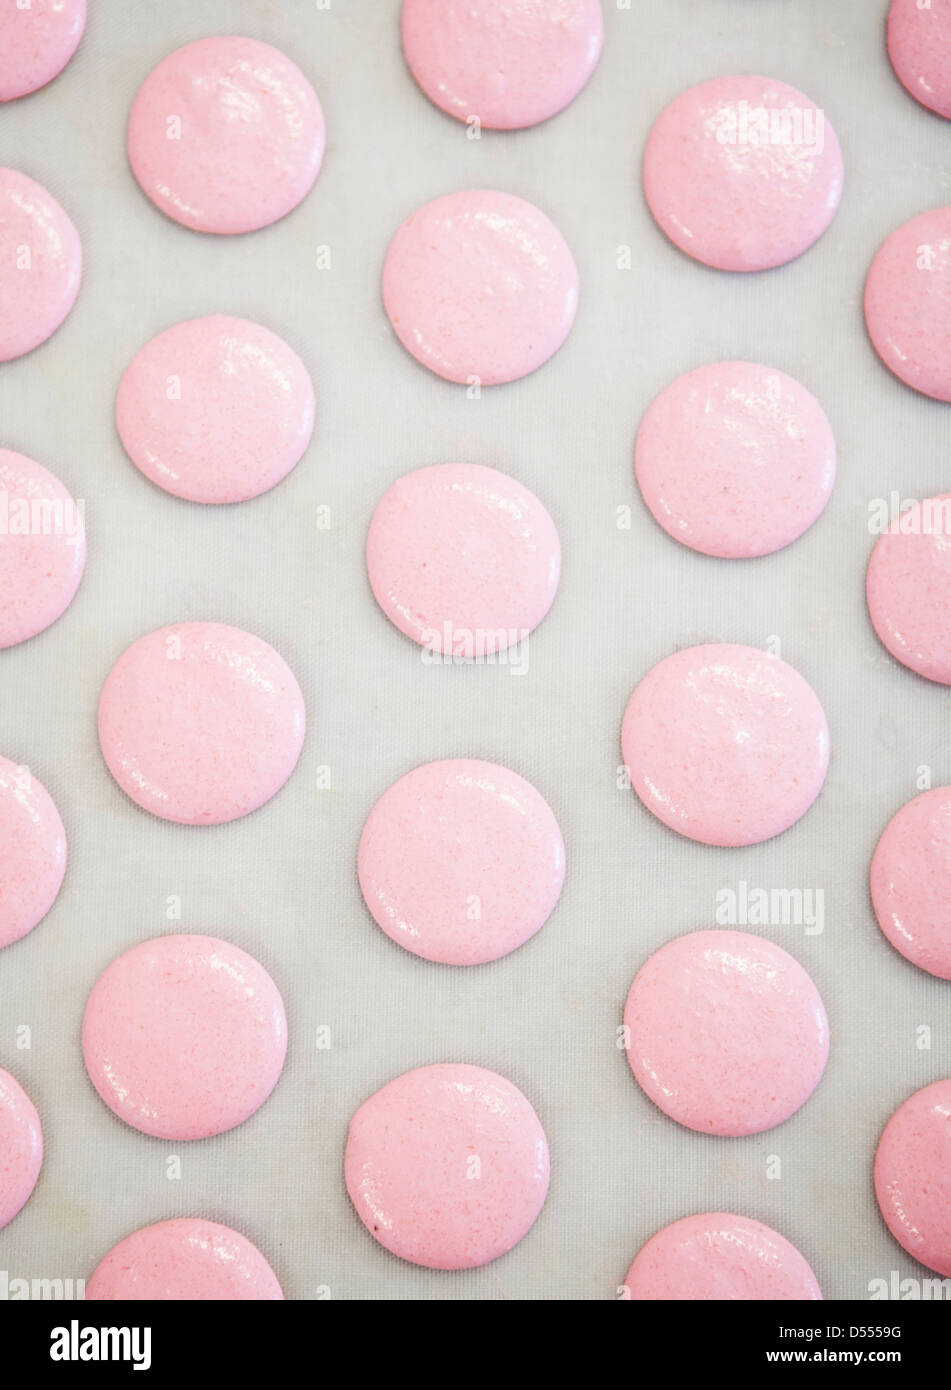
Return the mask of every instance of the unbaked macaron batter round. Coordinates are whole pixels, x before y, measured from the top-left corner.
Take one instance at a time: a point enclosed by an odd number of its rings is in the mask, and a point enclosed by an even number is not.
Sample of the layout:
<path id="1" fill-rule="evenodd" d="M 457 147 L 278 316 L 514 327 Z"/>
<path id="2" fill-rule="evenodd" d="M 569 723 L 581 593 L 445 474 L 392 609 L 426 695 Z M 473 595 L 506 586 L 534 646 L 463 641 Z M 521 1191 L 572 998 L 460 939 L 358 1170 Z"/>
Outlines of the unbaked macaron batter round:
<path id="1" fill-rule="evenodd" d="M 666 1114 L 691 1129 L 704 1133 L 734 1136 L 757 1133 L 781 1124 L 805 1103 L 822 1077 L 829 1051 L 828 1021 L 820 995 L 809 975 L 793 957 L 769 939 L 739 931 L 700 931 L 686 934 L 665 944 L 644 963 L 631 986 L 624 1012 L 625 1038 L 630 1066 L 646 1095 Z"/>
<path id="2" fill-rule="evenodd" d="M 86 20 L 86 0 L 18 0 L 5 0 L 0 7 L 0 103 L 24 96 L 44 86 L 59 74 L 72 57 L 82 36 Z"/>
<path id="3" fill-rule="evenodd" d="M 0 1067 L 0 1230 L 12 1221 L 29 1199 L 37 1183 L 43 1159 L 43 1142 L 41 1125 L 36 1109 L 23 1089 L 10 1073 Z"/>
<path id="4" fill-rule="evenodd" d="M 398 780 L 379 798 L 365 824 L 357 855 L 360 886 L 370 912 L 387 935 L 413 953 L 433 961 L 456 965 L 480 964 L 504 956 L 534 935 L 549 917 L 560 896 L 565 874 L 565 847 L 554 813 L 539 792 L 522 777 L 496 764 L 469 759 L 454 759 L 423 765 Z"/>
<path id="5" fill-rule="evenodd" d="M 723 271 L 757 271 L 782 265 L 806 251 L 828 227 L 837 209 L 842 192 L 843 164 L 838 139 L 823 113 L 806 95 L 782 82 L 760 76 L 733 76 L 707 81 L 684 92 L 665 108 L 651 130 L 644 155 L 643 180 L 648 207 L 661 229 L 677 247 L 696 260 Z"/>
<path id="6" fill-rule="evenodd" d="M 301 202 L 317 178 L 325 149 L 325 126 L 321 105 L 308 79 L 288 57 L 266 43 L 239 35 L 203 38 L 174 51 L 154 68 L 140 89 L 131 110 L 127 134 L 129 158 L 134 175 L 149 198 L 171 218 L 194 230 L 222 235 L 254 231 L 281 219 Z"/>
<path id="7" fill-rule="evenodd" d="M 874 629 L 887 650 L 906 667 L 935 682 L 951 685 L 951 493 L 911 505 L 894 520 L 876 542 L 869 563 L 866 582 L 867 605 Z"/>
<path id="8" fill-rule="evenodd" d="M 951 401 L 951 207 L 941 207 L 922 213 L 899 227 L 887 237 L 874 257 L 865 285 L 864 310 L 869 336 L 878 355 L 895 376 L 920 393 L 944 401 Z"/>
<path id="9" fill-rule="evenodd" d="M 885 1222 L 900 1245 L 924 1265 L 945 1277 L 951 1276 L 951 1079 L 944 1079 L 918 1090 L 898 1108 L 886 1125 L 875 1156 L 874 1177 L 876 1196 Z"/>
<path id="10" fill-rule="evenodd" d="M 84 513 L 59 478 L 37 462 L 21 454 L 0 447 L 0 650 L 22 642 L 45 630 L 61 616 L 75 596 L 84 571 L 86 556 Z"/>
<path id="11" fill-rule="evenodd" d="M 466 1063 L 425 1066 L 405 1073 L 376 1092 L 355 1113 L 350 1124 L 345 1159 L 346 1186 L 360 1219 L 378 1242 L 403 1259 L 432 1268 L 459 1269 L 480 1266 L 506 1253 L 530 1230 L 543 1205 L 549 1185 L 549 1156 L 546 1136 L 534 1109 L 521 1091 L 501 1075 Z"/>
<path id="12" fill-rule="evenodd" d="M 408 65 L 419 86 L 434 103 L 454 118 L 467 122 L 477 119 L 482 127 L 506 130 L 527 127 L 550 118 L 570 103 L 589 79 L 599 58 L 603 41 L 603 22 L 599 0 L 404 0 L 402 11 L 402 43 Z"/>
<path id="13" fill-rule="evenodd" d="M 282 1072 L 287 1044 L 287 1022 L 280 992 L 266 970 L 246 952 L 221 939 L 200 935 L 169 935 L 146 941 L 121 954 L 100 976 L 90 994 L 83 1019 L 82 1044 L 87 1071 L 102 1100 L 125 1122 L 148 1135 L 175 1140 L 201 1139 L 230 1130 L 251 1116 L 269 1096 Z"/>
<path id="14" fill-rule="evenodd" d="M 553 602 L 562 569 L 560 542 L 553 520 L 540 500 L 518 481 L 494 469 L 478 465 L 453 463 L 423 468 L 405 475 L 390 486 L 376 507 L 369 529 L 366 554 L 370 586 L 381 609 L 400 631 L 434 653 L 477 659 L 517 644 L 541 622 Z"/>
<path id="15" fill-rule="evenodd" d="M 951 7 L 946 0 L 891 0 L 887 24 L 887 48 L 894 71 L 905 88 L 919 103 L 942 116 L 951 119 Z"/>
<path id="16" fill-rule="evenodd" d="M 285 341 L 257 323 L 223 314 L 182 322 L 157 335 L 138 352 L 122 376 L 116 403 L 116 424 L 126 452 L 144 475 L 172 495 L 203 503 L 234 503 L 258 496 L 282 480 L 303 456 L 313 432 L 315 408 L 313 384 L 302 361 Z"/>
<path id="17" fill-rule="evenodd" d="M 756 1220 L 717 1211 L 683 1218 L 659 1230 L 642 1248 L 624 1278 L 628 1298 L 633 1301 L 821 1300 L 822 1296 L 816 1277 L 802 1254 L 778 1232 Z"/>
<path id="18" fill-rule="evenodd" d="M 928 790 L 903 806 L 888 823 L 875 849 L 870 870 L 870 887 L 875 914 L 882 931 L 895 948 L 912 963 L 942 979 L 951 980 L 951 785 Z"/>
<path id="19" fill-rule="evenodd" d="M 276 1301 L 284 1298 L 276 1275 L 260 1251 L 239 1232 L 218 1223 L 198 1218 L 178 1218 L 142 1227 L 115 1245 L 101 1261 L 86 1283 L 85 1301 Z"/>
<path id="20" fill-rule="evenodd" d="M 77 297 L 82 276 L 82 249 L 77 229 L 55 198 L 41 185 L 17 170 L 0 166 L 0 363 L 22 356 L 47 340 L 64 321 Z"/>
<path id="21" fill-rule="evenodd" d="M 303 743 L 306 719 L 302 692 L 290 668 L 268 643 L 240 629 L 216 623 L 191 622 L 156 630 L 133 643 L 119 658 L 106 680 L 99 702 L 99 739 L 105 761 L 122 790 L 140 806 L 164 819 L 188 824 L 215 824 L 234 820 L 262 806 L 284 785 L 296 766 Z"/>
<path id="22" fill-rule="evenodd" d="M 528 201 L 496 190 L 474 190 L 441 196 L 413 213 L 396 232 L 385 258 L 382 286 L 385 310 L 400 341 L 415 358 L 439 376 L 456 383 L 491 385 L 513 381 L 530 373 L 547 361 L 566 340 L 577 311 L 579 279 L 576 264 L 562 235 L 545 214 Z"/>
<path id="23" fill-rule="evenodd" d="M 717 846 L 740 846 L 766 840 L 788 828 L 809 809 L 823 785 L 829 761 L 829 732 L 824 712 L 814 691 L 797 671 L 781 660 L 755 648 L 731 644 L 712 644 L 681 650 L 654 666 L 636 687 L 626 707 L 622 727 L 622 749 L 631 784 L 644 805 L 666 825 L 689 838 Z"/>
<path id="24" fill-rule="evenodd" d="M 16 942 L 32 930 L 46 915 L 59 893 L 67 864 L 67 842 L 65 830 L 57 808 L 46 789 L 27 767 L 18 765 L 0 756 L 0 948 Z"/>
<path id="25" fill-rule="evenodd" d="M 691 548 L 712 556 L 736 558 L 760 556 L 779 550 L 798 538 L 818 518 L 829 498 L 836 473 L 836 449 L 831 427 L 818 401 L 795 379 L 773 368 L 739 361 L 728 361 L 698 368 L 676 379 L 657 396 L 644 415 L 637 437 L 635 461 L 637 481 L 647 506 L 664 531 Z"/>

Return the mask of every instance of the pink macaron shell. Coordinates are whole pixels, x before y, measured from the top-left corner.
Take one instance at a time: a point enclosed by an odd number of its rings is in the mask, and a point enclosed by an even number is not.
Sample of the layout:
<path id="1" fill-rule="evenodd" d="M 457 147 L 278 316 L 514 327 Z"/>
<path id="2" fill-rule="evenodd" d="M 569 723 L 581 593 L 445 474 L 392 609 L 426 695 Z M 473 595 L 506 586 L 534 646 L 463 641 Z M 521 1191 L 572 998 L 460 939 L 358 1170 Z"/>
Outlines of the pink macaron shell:
<path id="1" fill-rule="evenodd" d="M 951 1079 L 944 1079 L 922 1088 L 905 1101 L 888 1121 L 880 1140 L 874 1162 L 875 1193 L 885 1222 L 900 1245 L 925 1266 L 945 1277 L 951 1277 Z"/>
<path id="2" fill-rule="evenodd" d="M 86 547 L 84 512 L 60 480 L 45 467 L 23 455 L 0 447 L 0 650 L 22 642 L 45 630 L 61 616 L 76 595 L 85 567 Z"/>
<path id="3" fill-rule="evenodd" d="M 698 368 L 676 379 L 655 398 L 643 418 L 637 437 L 635 464 L 638 484 L 649 510 L 667 533 L 692 549 L 717 557 L 742 558 L 766 555 L 787 546 L 813 524 L 829 500 L 836 472 L 836 449 L 831 427 L 818 401 L 795 379 L 773 368 L 731 360 Z"/>
<path id="4" fill-rule="evenodd" d="M 659 1230 L 642 1248 L 627 1273 L 624 1284 L 631 1301 L 822 1300 L 822 1295 L 816 1277 L 801 1253 L 776 1231 L 756 1220 L 715 1211 L 684 1218 Z"/>
<path id="5" fill-rule="evenodd" d="M 100 975 L 90 994 L 83 1019 L 82 1046 L 87 1071 L 101 1098 L 119 1118 L 144 1133 L 164 1139 L 194 1140 L 225 1132 L 242 1123 L 266 1101 L 281 1074 L 287 1046 L 287 1024 L 281 994 L 266 970 L 247 953 L 219 938 L 196 935 L 173 935 L 151 939 L 123 953 Z"/>
<path id="6" fill-rule="evenodd" d="M 381 1246 L 412 1263 L 440 1269 L 464 1269 L 482 1265 L 506 1253 L 527 1234 L 544 1204 L 549 1182 L 549 1156 L 546 1136 L 538 1117 L 524 1094 L 504 1077 L 481 1067 L 463 1064 L 430 1065 L 404 1073 L 371 1096 L 355 1113 L 350 1124 L 345 1157 L 346 1187 L 361 1220 Z"/>
<path id="7" fill-rule="evenodd" d="M 868 334 L 878 355 L 895 376 L 920 393 L 942 401 L 951 401 L 951 206 L 924 212 L 899 227 L 887 237 L 874 257 L 865 285 L 864 310 Z"/>
<path id="8" fill-rule="evenodd" d="M 551 117 L 568 105 L 587 82 L 599 59 L 603 41 L 603 21 L 599 0 L 404 0 L 402 11 L 402 41 L 407 64 L 423 92 L 441 109 L 462 122 L 477 119 L 483 127 L 506 130 L 532 126 Z"/>
<path id="9" fill-rule="evenodd" d="M 491 385 L 513 381 L 537 369 L 561 347 L 574 322 L 578 299 L 578 268 L 561 234 L 544 213 L 527 201 L 496 190 L 473 190 L 439 197 L 412 214 L 396 232 L 385 258 L 382 285 L 385 310 L 400 341 L 415 358 L 439 376 L 456 383 Z"/>
<path id="10" fill-rule="evenodd" d="M 44 86 L 57 76 L 71 59 L 83 34 L 86 20 L 86 0 L 27 0 L 4 0 L 0 7 L 0 103 L 24 96 Z"/>
<path id="11" fill-rule="evenodd" d="M 263 640 L 237 628 L 214 623 L 190 622 L 159 629 L 135 641 L 119 658 L 105 682 L 99 704 L 99 739 L 105 761 L 120 787 L 136 804 L 164 819 L 187 824 L 217 824 L 242 817 L 267 802 L 287 782 L 301 754 L 306 722 L 303 696 L 294 675 L 279 654 Z"/>
<path id="12" fill-rule="evenodd" d="M 0 1230 L 19 1213 L 30 1197 L 37 1183 L 43 1159 L 43 1141 L 41 1125 L 36 1109 L 22 1088 L 10 1073 L 0 1068 Z"/>
<path id="13" fill-rule="evenodd" d="M 643 162 L 644 191 L 651 213 L 666 236 L 687 255 L 714 268 L 731 271 L 756 271 L 783 265 L 806 251 L 828 227 L 839 205 L 844 167 L 839 143 L 827 119 L 807 96 L 782 82 L 760 76 L 733 76 L 707 81 L 684 92 L 665 108 L 650 131 Z"/>
<path id="14" fill-rule="evenodd" d="M 683 649 L 654 666 L 635 689 L 624 712 L 621 747 L 632 786 L 643 803 L 663 823 L 688 838 L 716 846 L 738 846 L 761 842 L 787 829 L 809 809 L 823 785 L 829 761 L 829 734 L 824 712 L 814 691 L 797 671 L 783 661 L 753 648 L 729 644 L 715 644 Z"/>
<path id="15" fill-rule="evenodd" d="M 141 1228 L 115 1245 L 102 1259 L 86 1283 L 85 1301 L 278 1301 L 284 1297 L 276 1275 L 260 1251 L 240 1233 L 221 1224 L 198 1218 L 177 1218 Z"/>
<path id="16" fill-rule="evenodd" d="M 631 1070 L 647 1096 L 664 1112 L 684 1126 L 703 1133 L 734 1136 L 757 1133 L 781 1124 L 805 1103 L 822 1077 L 829 1051 L 829 1030 L 823 1003 L 811 978 L 796 960 L 771 940 L 740 931 L 699 931 L 673 939 L 654 953 L 640 969 L 631 987 L 624 1011 L 625 1038 Z"/>
<path id="17" fill-rule="evenodd" d="M 317 178 L 326 145 L 322 107 L 309 81 L 291 60 L 268 44 L 240 36 L 218 36 L 198 40 L 174 51 L 153 69 L 138 92 L 130 114 L 127 136 L 129 158 L 134 175 L 149 198 L 170 217 L 193 230 L 219 234 L 236 234 L 256 230 L 281 219 L 301 202 Z"/>
<path id="18" fill-rule="evenodd" d="M 875 914 L 881 930 L 894 947 L 912 963 L 942 979 L 951 980 L 951 786 L 928 790 L 904 805 L 890 820 L 876 846 L 870 869 L 870 888 Z"/>
<path id="19" fill-rule="evenodd" d="M 0 948 L 20 940 L 43 920 L 58 895 L 66 869 L 67 845 L 66 833 L 57 808 L 44 785 L 26 768 L 0 756 Z"/>
<path id="20" fill-rule="evenodd" d="M 508 954 L 534 935 L 549 917 L 560 896 L 565 874 L 565 845 L 554 814 L 540 793 L 519 775 L 495 764 L 465 758 L 425 764 L 398 780 L 379 798 L 365 824 L 358 851 L 358 875 L 363 896 L 376 922 L 391 939 L 423 958 L 451 965 L 481 964 Z"/>
<path id="21" fill-rule="evenodd" d="M 517 480 L 486 466 L 454 463 L 418 469 L 398 479 L 385 493 L 376 507 L 369 529 L 366 552 L 369 583 L 381 609 L 400 631 L 433 652 L 474 656 L 495 653 L 519 642 L 543 620 L 553 602 L 561 573 L 561 547 L 554 521 L 540 500 Z"/>
<path id="22" fill-rule="evenodd" d="M 947 685 L 951 684 L 951 501 L 951 493 L 914 504 L 895 519 L 877 541 L 870 558 L 866 581 L 866 594 L 869 613 L 875 631 L 887 650 L 902 664 L 930 680 Z"/>
<path id="23" fill-rule="evenodd" d="M 77 297 L 82 276 L 82 250 L 78 232 L 61 206 L 44 187 L 17 170 L 0 167 L 0 363 L 20 357 L 48 339 L 67 317 Z"/>
<path id="24" fill-rule="evenodd" d="M 315 409 L 313 384 L 301 359 L 285 341 L 259 324 L 231 316 L 219 315 L 179 323 L 154 337 L 137 353 L 122 377 L 116 401 L 116 424 L 127 454 L 144 475 L 166 491 L 187 500 L 213 504 L 235 503 L 256 497 L 281 481 L 301 459 L 313 432 Z"/>
<path id="25" fill-rule="evenodd" d="M 920 104 L 942 116 L 951 119 L 951 6 L 947 0 L 891 0 L 887 24 L 887 49 L 893 68 L 903 86 Z"/>

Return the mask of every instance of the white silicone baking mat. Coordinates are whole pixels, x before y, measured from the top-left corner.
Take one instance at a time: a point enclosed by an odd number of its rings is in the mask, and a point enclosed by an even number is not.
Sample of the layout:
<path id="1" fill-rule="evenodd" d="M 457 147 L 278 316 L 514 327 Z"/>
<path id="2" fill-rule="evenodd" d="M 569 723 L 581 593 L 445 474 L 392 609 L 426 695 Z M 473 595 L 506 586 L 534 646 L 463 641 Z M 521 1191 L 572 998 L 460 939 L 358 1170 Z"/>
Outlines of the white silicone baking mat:
<path id="1" fill-rule="evenodd" d="M 90 559 L 78 598 L 58 625 L 0 656 L 0 752 L 32 767 L 59 804 L 71 843 L 64 891 L 41 927 L 0 955 L 0 1061 L 22 1081 L 42 1115 L 48 1154 L 33 1200 L 0 1235 L 0 1269 L 13 1277 L 85 1277 L 114 1242 L 148 1221 L 200 1213 L 240 1228 L 264 1250 L 291 1299 L 611 1299 L 639 1245 L 662 1224 L 699 1209 L 733 1209 L 773 1224 L 807 1255 L 828 1298 L 866 1297 L 871 1278 L 925 1273 L 885 1231 L 870 1187 L 873 1148 L 888 1114 L 917 1087 L 951 1073 L 951 988 L 903 961 L 877 930 L 867 896 L 867 864 L 878 835 L 928 765 L 935 785 L 951 780 L 951 693 L 895 665 L 873 637 L 863 602 L 870 498 L 933 495 L 951 487 L 951 415 L 890 377 L 867 343 L 860 306 L 865 271 L 881 238 L 914 213 L 951 201 L 951 127 L 906 96 L 885 58 L 883 0 L 602 0 L 607 42 L 591 83 L 563 114 L 533 130 L 471 138 L 420 95 L 401 60 L 397 0 L 93 1 L 78 55 L 46 90 L 0 108 L 0 159 L 46 184 L 75 220 L 85 245 L 85 280 L 74 312 L 46 346 L 0 368 L 0 441 L 49 465 L 86 504 Z M 766 929 L 814 974 L 831 1017 L 832 1057 L 816 1096 L 782 1128 L 748 1139 L 703 1138 L 666 1119 L 638 1090 L 614 1036 L 631 976 L 653 948 L 682 931 L 713 926 L 717 892 L 745 881 L 750 886 L 825 889 L 825 931 L 781 924 Z M 745 851 L 708 849 L 670 833 L 617 784 L 620 714 L 636 679 L 677 646 L 712 640 L 770 642 L 816 686 L 832 727 L 832 768 L 818 804 L 785 836 Z M 464 755 L 496 759 L 530 778 L 553 804 L 566 836 L 569 874 L 561 904 L 535 940 L 500 963 L 468 970 L 432 966 L 395 947 L 372 923 L 358 893 L 354 851 L 369 806 L 394 778 L 430 758 Z M 87 992 L 103 967 L 129 945 L 171 929 L 219 933 L 257 955 L 283 989 L 291 1027 L 287 1068 L 270 1101 L 240 1129 L 177 1149 L 124 1127 L 97 1098 L 83 1071 L 78 1032 Z M 479 1271 L 439 1274 L 391 1258 L 361 1227 L 342 1186 L 342 1154 L 350 1112 L 379 1085 L 415 1064 L 469 1059 L 509 1075 L 533 1100 L 552 1143 L 552 1191 L 534 1230 L 512 1253 Z M 236 623 L 272 641 L 301 679 L 311 721 L 302 762 L 286 788 L 257 815 L 220 828 L 190 829 L 150 818 L 117 790 L 98 753 L 94 716 L 101 681 L 127 643 L 159 625 L 193 617 Z M 823 401 L 838 437 L 839 480 L 822 520 L 788 551 L 755 562 L 717 562 L 679 547 L 654 525 L 635 492 L 631 449 L 642 410 L 682 370 L 729 356 L 765 361 L 794 374 Z M 492 464 L 523 479 L 549 506 L 563 537 L 564 577 L 552 611 L 531 641 L 529 669 L 429 667 L 374 607 L 362 553 L 369 516 L 384 487 L 408 469 L 450 459 Z M 693 82 L 735 72 L 763 72 L 807 91 L 839 133 L 847 172 L 842 206 L 828 233 L 800 260 L 765 275 L 723 275 L 685 259 L 656 230 L 642 200 L 638 167 L 649 125 L 667 101 Z M 290 217 L 250 237 L 203 237 L 166 220 L 138 190 L 124 158 L 125 117 L 139 83 L 168 51 L 201 35 L 246 33 L 284 49 L 312 79 L 326 112 L 329 148 L 314 191 Z M 581 311 L 564 349 L 534 376 L 473 399 L 419 367 L 398 345 L 382 312 L 378 279 L 390 233 L 422 201 L 464 187 L 495 186 L 537 202 L 564 232 L 582 271 Z M 152 489 L 125 458 L 113 426 L 113 397 L 124 365 L 149 336 L 181 319 L 216 311 L 247 315 L 285 335 L 311 368 L 319 395 L 316 438 L 297 470 L 269 495 L 235 508 L 201 508 Z M 181 921 L 167 920 L 168 898 L 181 898 Z"/>

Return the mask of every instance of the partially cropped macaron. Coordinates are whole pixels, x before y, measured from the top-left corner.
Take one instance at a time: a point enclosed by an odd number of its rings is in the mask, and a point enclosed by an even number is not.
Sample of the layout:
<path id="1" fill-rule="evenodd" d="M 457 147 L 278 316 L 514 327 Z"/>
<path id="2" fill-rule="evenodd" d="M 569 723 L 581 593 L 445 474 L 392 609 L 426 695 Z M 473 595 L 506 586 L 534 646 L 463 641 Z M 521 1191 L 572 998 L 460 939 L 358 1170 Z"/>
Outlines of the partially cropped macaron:
<path id="1" fill-rule="evenodd" d="M 101 1260 L 86 1283 L 85 1301 L 276 1301 L 284 1298 L 277 1276 L 261 1252 L 244 1235 L 219 1223 L 199 1218 L 178 1218 L 143 1227 L 117 1243 Z"/>

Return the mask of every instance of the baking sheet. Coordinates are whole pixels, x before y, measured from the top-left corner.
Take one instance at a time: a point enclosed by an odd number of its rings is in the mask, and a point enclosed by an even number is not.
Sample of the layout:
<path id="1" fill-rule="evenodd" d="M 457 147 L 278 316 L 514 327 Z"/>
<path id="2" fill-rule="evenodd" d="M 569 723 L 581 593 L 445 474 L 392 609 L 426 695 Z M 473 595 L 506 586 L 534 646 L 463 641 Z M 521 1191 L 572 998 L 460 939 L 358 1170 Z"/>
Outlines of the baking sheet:
<path id="1" fill-rule="evenodd" d="M 471 138 L 418 93 L 401 60 L 397 0 L 266 3 L 262 0 L 91 0 L 88 29 L 73 63 L 45 90 L 0 109 L 0 163 L 18 166 L 56 194 L 81 230 L 87 270 L 75 311 L 45 347 L 0 369 L 0 441 L 49 465 L 86 504 L 90 560 L 69 613 L 41 637 L 0 654 L 0 752 L 31 767 L 51 791 L 68 829 L 71 859 L 62 894 L 43 925 L 0 957 L 0 1062 L 20 1079 L 42 1114 L 48 1153 L 33 1200 L 0 1235 L 0 1268 L 13 1277 L 85 1277 L 113 1244 L 143 1223 L 200 1213 L 240 1228 L 264 1250 L 291 1299 L 611 1299 L 639 1245 L 662 1224 L 699 1209 L 733 1209 L 773 1224 L 807 1255 L 828 1298 L 866 1297 L 870 1279 L 927 1273 L 889 1237 L 872 1198 L 871 1160 L 881 1125 L 913 1089 L 951 1073 L 950 987 L 904 962 L 876 929 L 867 894 L 867 863 L 884 823 L 915 791 L 919 765 L 950 782 L 949 693 L 894 664 L 875 639 L 863 603 L 870 498 L 933 495 L 951 487 L 948 408 L 907 390 L 880 365 L 865 337 L 860 306 L 864 273 L 881 238 L 914 213 L 949 201 L 951 127 L 912 102 L 893 76 L 884 51 L 884 0 L 603 0 L 607 43 L 592 82 L 567 111 L 537 129 Z M 697 1136 L 667 1119 L 641 1094 L 615 1041 L 626 989 L 645 956 L 676 933 L 712 926 L 719 889 L 749 886 L 825 889 L 825 931 L 790 925 L 767 929 L 813 973 L 831 1016 L 832 1057 L 816 1096 L 783 1127 L 745 1140 Z M 705 848 L 670 833 L 617 784 L 620 714 L 638 677 L 677 646 L 716 640 L 763 645 L 774 638 L 823 699 L 832 732 L 832 768 L 818 804 L 779 840 L 740 851 Z M 545 928 L 515 956 L 467 971 L 425 963 L 395 946 L 371 923 L 356 886 L 355 849 L 364 818 L 381 790 L 421 761 L 465 755 L 498 760 L 530 778 L 553 805 L 567 839 L 568 875 L 562 902 Z M 283 990 L 291 1027 L 287 1068 L 271 1100 L 237 1131 L 176 1149 L 127 1128 L 100 1103 L 83 1070 L 78 1034 L 86 995 L 101 970 L 127 946 L 170 930 L 219 933 L 258 956 Z M 458 1058 L 500 1070 L 525 1090 L 543 1118 L 553 1153 L 551 1196 L 528 1239 L 485 1269 L 447 1275 L 387 1255 L 361 1227 L 342 1186 L 342 1152 L 350 1113 L 364 1097 L 405 1068 Z M 103 678 L 128 642 L 164 623 L 200 618 L 235 623 L 272 641 L 302 681 L 311 721 L 299 770 L 269 806 L 235 824 L 195 830 L 154 820 L 122 796 L 98 755 L 94 710 Z M 823 401 L 838 438 L 839 479 L 823 519 L 788 551 L 755 562 L 717 562 L 675 545 L 652 521 L 635 492 L 631 450 L 640 415 L 658 390 L 690 367 L 730 356 L 765 361 L 795 375 Z M 390 481 L 411 468 L 453 459 L 493 465 L 522 479 L 548 504 L 563 537 L 564 577 L 552 611 L 531 641 L 529 670 L 428 666 L 374 607 L 362 551 L 372 507 Z M 805 89 L 837 130 L 847 167 L 843 204 L 828 234 L 800 260 L 766 275 L 722 275 L 683 258 L 653 226 L 639 190 L 639 159 L 652 119 L 684 87 L 713 76 L 749 70 Z M 313 80 L 328 118 L 328 154 L 314 191 L 288 219 L 248 237 L 203 238 L 163 218 L 140 192 L 125 164 L 124 121 L 138 84 L 168 51 L 199 36 L 247 33 L 285 50 Z M 583 288 L 576 327 L 558 356 L 532 377 L 473 399 L 419 367 L 397 344 L 381 308 L 378 277 L 390 234 L 417 205 L 446 191 L 493 185 L 536 201 L 561 228 L 579 263 Z M 179 320 L 217 311 L 257 318 L 286 337 L 312 370 L 319 398 L 316 438 L 298 469 L 272 493 L 236 508 L 201 508 L 154 490 L 126 460 L 112 422 L 114 392 L 127 361 L 150 336 Z M 166 919 L 169 897 L 182 898 L 181 921 Z M 919 1025 L 931 1027 L 930 1051 L 916 1046 Z M 631 270 L 618 270 L 618 247 L 631 247 Z"/>

